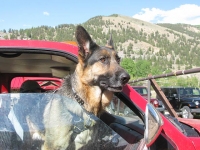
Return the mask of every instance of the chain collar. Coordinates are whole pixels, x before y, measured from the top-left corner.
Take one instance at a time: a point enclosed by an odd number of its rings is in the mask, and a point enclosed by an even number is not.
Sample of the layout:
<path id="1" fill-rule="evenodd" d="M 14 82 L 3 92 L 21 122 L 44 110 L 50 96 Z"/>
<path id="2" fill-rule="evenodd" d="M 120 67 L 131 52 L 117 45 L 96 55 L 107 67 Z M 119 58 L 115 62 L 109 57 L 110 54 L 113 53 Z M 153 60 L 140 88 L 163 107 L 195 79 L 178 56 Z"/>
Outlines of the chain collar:
<path id="1" fill-rule="evenodd" d="M 73 87 L 72 83 L 75 83 L 73 82 L 74 78 L 72 75 L 71 80 L 71 84 L 72 90 L 74 94 L 74 96 L 76 100 L 80 105 L 84 105 L 84 102 L 77 93 Z"/>
<path id="2" fill-rule="evenodd" d="M 74 96 L 77 102 L 81 105 L 85 104 L 84 103 L 84 102 L 77 94 L 74 89 L 73 87 L 72 90 L 74 94 Z"/>

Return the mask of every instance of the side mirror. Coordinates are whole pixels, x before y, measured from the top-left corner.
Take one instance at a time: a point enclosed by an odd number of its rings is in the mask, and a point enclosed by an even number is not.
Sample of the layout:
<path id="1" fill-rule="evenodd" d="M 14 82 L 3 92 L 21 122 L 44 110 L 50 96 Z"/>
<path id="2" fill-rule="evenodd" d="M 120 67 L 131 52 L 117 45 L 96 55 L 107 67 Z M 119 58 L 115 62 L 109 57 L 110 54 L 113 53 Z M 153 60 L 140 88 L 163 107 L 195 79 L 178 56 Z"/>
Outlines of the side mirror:
<path id="1" fill-rule="evenodd" d="M 145 113 L 145 132 L 144 136 L 145 144 L 148 146 L 150 146 L 156 139 L 161 132 L 163 123 L 162 117 L 161 117 L 159 112 L 154 108 L 152 104 L 148 103 L 147 102 Z"/>

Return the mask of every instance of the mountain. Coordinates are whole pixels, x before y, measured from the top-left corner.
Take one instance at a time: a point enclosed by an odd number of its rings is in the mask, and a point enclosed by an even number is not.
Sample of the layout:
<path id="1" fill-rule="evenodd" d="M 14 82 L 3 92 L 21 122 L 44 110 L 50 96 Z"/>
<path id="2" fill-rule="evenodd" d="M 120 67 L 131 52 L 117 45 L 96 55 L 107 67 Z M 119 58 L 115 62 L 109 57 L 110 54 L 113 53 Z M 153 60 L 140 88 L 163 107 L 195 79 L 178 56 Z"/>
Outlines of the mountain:
<path id="1" fill-rule="evenodd" d="M 119 54 L 122 58 L 131 58 L 136 61 L 141 60 L 146 60 L 158 68 L 163 72 L 167 70 L 173 71 L 183 69 L 189 69 L 198 66 L 200 66 L 200 62 L 198 56 L 200 56 L 200 26 L 196 26 L 187 24 L 154 24 L 140 20 L 125 16 L 123 16 L 116 14 L 108 16 L 97 16 L 90 19 L 82 24 L 88 31 L 96 41 L 99 45 L 105 45 L 108 38 L 112 34 L 116 49 L 118 50 Z M 44 26 L 29 28 L 31 29 L 22 29 L 18 30 L 10 29 L 6 32 L 3 28 L 0 34 L 0 39 L 22 39 L 26 40 L 29 39 L 40 40 L 61 41 L 59 42 L 68 41 L 74 41 L 75 39 L 74 34 L 76 26 L 75 24 L 62 24 L 55 27 Z"/>

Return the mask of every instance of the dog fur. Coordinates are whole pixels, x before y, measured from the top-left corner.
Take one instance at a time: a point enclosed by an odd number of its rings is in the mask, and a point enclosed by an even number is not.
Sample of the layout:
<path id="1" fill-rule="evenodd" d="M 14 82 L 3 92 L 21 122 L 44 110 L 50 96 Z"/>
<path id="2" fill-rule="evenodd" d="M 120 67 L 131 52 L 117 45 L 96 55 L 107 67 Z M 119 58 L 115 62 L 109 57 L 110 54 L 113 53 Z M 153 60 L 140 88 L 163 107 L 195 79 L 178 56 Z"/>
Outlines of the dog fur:
<path id="1" fill-rule="evenodd" d="M 73 117 L 72 113 L 75 114 L 81 118 L 86 119 L 91 115 L 82 112 L 86 111 L 95 115 L 95 116 L 99 116 L 105 107 L 109 105 L 112 99 L 114 92 L 118 92 L 122 91 L 123 86 L 127 83 L 130 77 L 126 71 L 119 65 L 120 59 L 117 53 L 114 49 L 114 44 L 111 35 L 106 46 L 100 46 L 96 44 L 86 30 L 81 26 L 77 26 L 75 36 L 79 47 L 78 58 L 78 63 L 74 73 L 64 78 L 63 84 L 58 90 L 54 96 L 49 98 L 50 100 L 45 104 L 43 112 L 43 120 L 45 132 L 41 136 L 44 141 L 42 148 L 44 150 L 53 150 L 78 149 L 90 143 L 89 141 L 96 140 L 96 139 L 92 137 L 101 133 L 97 130 L 97 125 L 95 123 L 82 132 L 76 135 L 75 139 L 72 138 L 73 134 L 73 125 L 68 124 L 73 121 Z M 75 96 L 77 96 L 84 102 L 83 106 L 75 104 L 77 102 Z M 67 97 L 72 99 L 70 103 L 61 97 Z M 33 124 L 29 123 L 29 126 L 34 126 Z M 73 145 L 73 147 L 69 145 Z"/>

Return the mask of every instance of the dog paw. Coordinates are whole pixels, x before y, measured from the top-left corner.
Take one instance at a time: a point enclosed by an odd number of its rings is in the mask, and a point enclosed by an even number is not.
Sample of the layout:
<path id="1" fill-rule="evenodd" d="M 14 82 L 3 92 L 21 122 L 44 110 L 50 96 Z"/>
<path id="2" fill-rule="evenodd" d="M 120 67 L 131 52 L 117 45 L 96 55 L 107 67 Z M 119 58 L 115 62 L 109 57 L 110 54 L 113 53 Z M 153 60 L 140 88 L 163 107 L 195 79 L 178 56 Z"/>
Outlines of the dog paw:
<path id="1" fill-rule="evenodd" d="M 38 134 L 40 133 L 34 133 L 32 137 L 33 140 L 41 140 L 43 138 Z"/>

